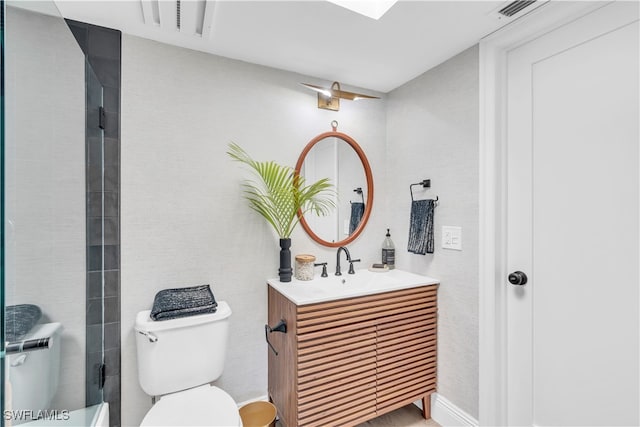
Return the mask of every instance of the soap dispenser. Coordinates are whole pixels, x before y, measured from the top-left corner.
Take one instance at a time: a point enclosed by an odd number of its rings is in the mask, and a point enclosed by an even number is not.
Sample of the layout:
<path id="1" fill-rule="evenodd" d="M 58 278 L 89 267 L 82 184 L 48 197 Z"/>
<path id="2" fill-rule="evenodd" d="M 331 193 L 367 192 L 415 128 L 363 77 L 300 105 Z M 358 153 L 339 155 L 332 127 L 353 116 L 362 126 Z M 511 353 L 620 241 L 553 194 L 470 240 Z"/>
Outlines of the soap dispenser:
<path id="1" fill-rule="evenodd" d="M 382 245 L 382 263 L 387 265 L 389 269 L 395 269 L 395 247 L 393 242 L 390 236 L 390 229 L 387 229 L 387 233 Z"/>

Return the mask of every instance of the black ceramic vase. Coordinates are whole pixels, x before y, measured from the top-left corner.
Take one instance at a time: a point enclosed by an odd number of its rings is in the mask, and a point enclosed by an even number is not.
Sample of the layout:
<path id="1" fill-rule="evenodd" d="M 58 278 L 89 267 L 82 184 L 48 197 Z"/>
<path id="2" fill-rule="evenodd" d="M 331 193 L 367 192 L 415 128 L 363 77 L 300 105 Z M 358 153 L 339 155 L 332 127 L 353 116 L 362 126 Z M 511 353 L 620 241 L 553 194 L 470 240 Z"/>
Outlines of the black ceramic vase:
<path id="1" fill-rule="evenodd" d="M 279 241 L 281 250 L 280 251 L 280 259 L 279 278 L 281 282 L 290 282 L 292 277 L 291 258 L 291 253 L 290 249 L 291 243 L 291 238 L 281 238 Z"/>

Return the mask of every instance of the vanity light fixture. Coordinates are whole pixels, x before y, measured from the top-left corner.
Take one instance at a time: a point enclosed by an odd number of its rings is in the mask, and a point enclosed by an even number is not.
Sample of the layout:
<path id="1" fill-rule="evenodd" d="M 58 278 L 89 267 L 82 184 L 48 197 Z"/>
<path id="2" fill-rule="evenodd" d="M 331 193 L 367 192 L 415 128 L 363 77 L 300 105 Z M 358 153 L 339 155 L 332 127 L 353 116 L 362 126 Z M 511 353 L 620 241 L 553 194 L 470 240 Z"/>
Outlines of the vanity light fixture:
<path id="1" fill-rule="evenodd" d="M 340 99 L 354 100 L 365 99 L 379 99 L 379 97 L 345 91 L 342 91 L 338 82 L 333 82 L 330 88 L 324 88 L 320 86 L 304 83 L 300 83 L 304 86 L 317 92 L 318 92 L 318 108 L 331 110 L 334 111 L 338 111 L 340 106 Z"/>

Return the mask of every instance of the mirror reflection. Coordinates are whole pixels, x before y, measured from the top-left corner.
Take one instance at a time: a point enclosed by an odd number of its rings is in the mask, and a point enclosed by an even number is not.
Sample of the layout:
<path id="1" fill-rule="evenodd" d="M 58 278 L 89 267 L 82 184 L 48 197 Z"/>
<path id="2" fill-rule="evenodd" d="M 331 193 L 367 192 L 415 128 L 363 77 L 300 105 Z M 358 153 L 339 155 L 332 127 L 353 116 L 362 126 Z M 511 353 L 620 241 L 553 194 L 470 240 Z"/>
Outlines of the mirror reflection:
<path id="1" fill-rule="evenodd" d="M 103 400 L 103 388 L 100 382 L 100 369 L 104 360 L 103 269 L 103 260 L 90 252 L 102 254 L 103 238 L 91 231 L 103 228 L 102 219 L 87 202 L 88 192 L 104 184 L 102 170 L 104 147 L 103 131 L 97 120 L 89 121 L 86 116 L 97 117 L 103 98 L 103 88 L 64 19 L 59 15 L 54 3 L 50 2 L 8 2 L 5 16 L 6 62 L 2 64 L 5 77 L 6 103 L 11 107 L 4 111 L 6 122 L 4 148 L 6 170 L 3 184 L 5 249 L 4 334 L 6 361 L 3 374 L 10 392 L 4 400 L 4 418 L 8 425 L 19 425 L 35 421 L 47 426 L 51 419 L 39 419 L 46 416 L 64 420 L 80 418 L 68 425 L 85 425 L 85 417 L 91 417 Z M 86 141 L 92 141 L 91 150 L 87 149 Z M 87 179 L 92 183 L 88 190 Z"/>
<path id="2" fill-rule="evenodd" d="M 364 166 L 358 154 L 350 144 L 337 136 L 330 136 L 317 141 L 305 156 L 300 172 L 309 183 L 322 178 L 329 178 L 336 188 L 336 208 L 329 216 L 310 216 L 305 218 L 308 226 L 320 239 L 330 243 L 336 243 L 348 238 L 356 231 L 364 215 L 368 194 L 367 179 Z"/>

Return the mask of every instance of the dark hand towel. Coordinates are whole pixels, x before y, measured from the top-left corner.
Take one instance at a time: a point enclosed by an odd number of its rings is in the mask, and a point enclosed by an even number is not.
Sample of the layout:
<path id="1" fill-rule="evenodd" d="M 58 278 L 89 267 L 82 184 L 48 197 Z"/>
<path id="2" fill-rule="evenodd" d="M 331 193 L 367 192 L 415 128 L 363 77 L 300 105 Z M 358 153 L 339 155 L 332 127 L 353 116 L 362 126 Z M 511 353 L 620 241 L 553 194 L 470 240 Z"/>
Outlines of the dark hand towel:
<path id="1" fill-rule="evenodd" d="M 167 289 L 158 292 L 155 296 L 152 310 L 150 316 L 154 320 L 166 320 L 175 318 L 216 312 L 217 308 L 217 303 L 211 290 L 209 285 L 201 285 L 192 287 Z"/>
<path id="2" fill-rule="evenodd" d="M 42 311 L 38 306 L 30 304 L 21 304 L 19 305 L 7 306 L 5 313 L 5 341 L 10 342 L 21 341 L 35 325 L 39 322 L 42 315 Z"/>
<path id="3" fill-rule="evenodd" d="M 410 218 L 410 226 L 408 244 L 408 251 L 412 253 L 424 255 L 427 253 L 433 253 L 434 249 L 433 221 L 435 202 L 434 200 L 429 199 L 427 200 L 417 200 L 412 202 Z"/>
<path id="4" fill-rule="evenodd" d="M 363 215 L 364 214 L 365 204 L 361 202 L 351 202 L 351 211 L 349 227 L 349 236 L 353 233 L 359 225 Z"/>

